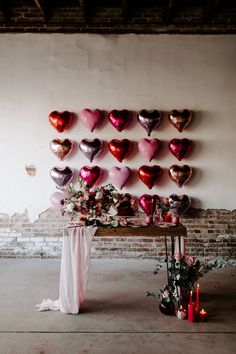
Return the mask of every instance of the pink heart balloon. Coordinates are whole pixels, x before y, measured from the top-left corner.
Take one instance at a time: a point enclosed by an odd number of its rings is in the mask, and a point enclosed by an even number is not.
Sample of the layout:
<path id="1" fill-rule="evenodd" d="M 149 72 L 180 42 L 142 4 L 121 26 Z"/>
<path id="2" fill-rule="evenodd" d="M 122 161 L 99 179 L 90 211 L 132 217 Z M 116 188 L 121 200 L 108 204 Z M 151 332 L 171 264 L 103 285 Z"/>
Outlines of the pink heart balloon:
<path id="1" fill-rule="evenodd" d="M 120 132 L 127 127 L 130 122 L 131 118 L 131 115 L 129 111 L 127 110 L 113 110 L 109 113 L 108 118 L 109 120 L 112 125 Z"/>
<path id="2" fill-rule="evenodd" d="M 58 209 L 59 210 L 63 208 L 65 196 L 63 193 L 58 192 L 54 192 L 50 197 L 50 200 L 52 205 L 54 209 Z"/>
<path id="3" fill-rule="evenodd" d="M 102 120 L 102 114 L 100 110 L 98 109 L 93 110 L 87 109 L 83 109 L 80 113 L 80 119 L 83 124 L 86 128 L 92 132 L 101 122 Z"/>
<path id="4" fill-rule="evenodd" d="M 87 184 L 91 187 L 99 181 L 102 176 L 102 170 L 97 166 L 85 166 L 81 168 L 79 175 Z"/>
<path id="5" fill-rule="evenodd" d="M 157 195 L 153 195 L 145 194 L 139 198 L 139 203 L 141 207 L 145 213 L 145 214 L 150 215 L 150 216 L 154 214 L 156 208 L 157 200 L 161 198 Z"/>
<path id="6" fill-rule="evenodd" d="M 155 138 L 151 139 L 151 140 L 144 138 L 138 142 L 138 148 L 141 154 L 142 154 L 150 161 L 153 159 L 159 150 L 160 148 L 160 140 Z"/>
<path id="7" fill-rule="evenodd" d="M 127 182 L 131 175 L 131 171 L 129 167 L 125 166 L 121 168 L 115 166 L 111 168 L 109 172 L 109 176 L 112 182 L 117 188 L 122 189 L 123 187 Z"/>

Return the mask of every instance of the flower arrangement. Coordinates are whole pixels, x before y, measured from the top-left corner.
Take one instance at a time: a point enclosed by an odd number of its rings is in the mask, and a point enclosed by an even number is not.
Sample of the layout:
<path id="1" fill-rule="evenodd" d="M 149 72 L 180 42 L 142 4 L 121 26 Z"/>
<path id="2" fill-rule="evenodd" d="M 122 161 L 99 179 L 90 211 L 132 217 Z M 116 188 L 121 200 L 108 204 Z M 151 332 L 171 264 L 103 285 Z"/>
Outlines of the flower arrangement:
<path id="1" fill-rule="evenodd" d="M 117 214 L 121 216 L 129 216 L 134 214 L 134 212 L 138 210 L 138 206 L 137 199 L 132 196 L 131 194 L 127 193 L 123 194 L 119 194 L 118 200 L 116 206 L 117 210 Z"/>
<path id="2" fill-rule="evenodd" d="M 131 212 L 137 210 L 137 203 L 135 198 L 130 193 L 122 194 L 117 191 L 115 187 L 111 184 L 104 185 L 100 187 L 96 186 L 91 188 L 85 181 L 78 177 L 78 181 L 74 184 L 70 184 L 62 189 L 65 196 L 62 212 L 64 214 L 70 215 L 72 220 L 75 218 L 85 222 L 86 225 L 93 224 L 106 224 L 112 226 L 118 226 L 118 222 L 113 220 L 109 212 L 112 206 L 116 210 L 120 209 Z M 127 215 L 126 213 L 121 215 Z M 114 225 L 111 223 L 114 222 Z"/>
<path id="3" fill-rule="evenodd" d="M 64 190 L 65 197 L 63 209 L 63 213 L 69 214 L 72 218 L 72 219 L 76 217 L 83 218 L 90 220 L 107 214 L 111 206 L 116 204 L 119 198 L 119 194 L 115 188 L 112 184 L 108 184 L 104 186 L 90 188 L 86 182 L 79 178 L 75 184 L 69 184 Z"/>
<path id="4" fill-rule="evenodd" d="M 202 277 L 215 268 L 221 268 L 225 266 L 225 262 L 216 260 L 212 261 L 206 259 L 202 261 L 198 260 L 194 257 L 190 256 L 186 256 L 181 254 L 176 254 L 170 263 L 168 267 L 168 284 L 165 285 L 164 289 L 160 289 L 159 291 L 147 292 L 147 296 L 152 296 L 157 299 L 168 304 L 172 304 L 177 301 L 181 306 L 184 301 L 184 296 L 188 294 L 192 290 L 195 288 L 195 285 L 200 277 Z M 158 274 L 162 266 L 161 264 L 158 264 L 154 272 L 156 274 Z"/>

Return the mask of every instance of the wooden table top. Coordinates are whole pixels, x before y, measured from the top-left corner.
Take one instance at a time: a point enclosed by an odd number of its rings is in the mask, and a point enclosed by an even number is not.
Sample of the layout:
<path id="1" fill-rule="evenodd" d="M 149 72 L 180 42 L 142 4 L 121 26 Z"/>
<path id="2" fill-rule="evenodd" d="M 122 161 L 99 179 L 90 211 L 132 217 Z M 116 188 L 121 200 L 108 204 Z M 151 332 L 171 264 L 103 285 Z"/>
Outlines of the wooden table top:
<path id="1" fill-rule="evenodd" d="M 99 227 L 96 232 L 95 236 L 103 237 L 104 236 L 115 236 L 119 237 L 130 236 L 128 237 L 137 236 L 146 236 L 150 237 L 165 236 L 187 236 L 187 231 L 186 227 L 182 225 L 176 226 L 170 226 L 166 227 L 160 226 L 156 225 L 158 226 L 153 226 L 131 227 L 125 227 L 105 228 Z"/>

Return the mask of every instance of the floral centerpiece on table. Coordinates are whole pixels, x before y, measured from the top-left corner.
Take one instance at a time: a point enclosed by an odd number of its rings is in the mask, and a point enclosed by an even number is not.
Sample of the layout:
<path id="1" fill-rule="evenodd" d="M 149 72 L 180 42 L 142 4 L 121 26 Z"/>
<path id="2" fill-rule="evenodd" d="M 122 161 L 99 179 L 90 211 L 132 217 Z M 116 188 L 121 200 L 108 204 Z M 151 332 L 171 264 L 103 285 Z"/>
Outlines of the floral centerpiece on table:
<path id="1" fill-rule="evenodd" d="M 75 218 L 90 221 L 94 220 L 107 215 L 112 205 L 114 205 L 118 202 L 119 194 L 115 188 L 112 184 L 108 184 L 100 187 L 96 186 L 91 188 L 86 182 L 79 178 L 75 184 L 69 184 L 63 191 L 65 195 L 63 210 L 63 214 L 67 214 L 70 215 L 72 220 Z"/>
<path id="2" fill-rule="evenodd" d="M 121 210 L 125 211 L 124 214 L 116 214 L 125 216 L 129 213 L 137 210 L 137 203 L 135 198 L 130 193 L 122 194 L 117 191 L 115 187 L 111 184 L 104 185 L 100 187 L 97 186 L 91 187 L 82 179 L 78 177 L 78 181 L 74 184 L 70 184 L 62 189 L 65 196 L 64 200 L 62 213 L 71 216 L 71 220 L 75 219 L 87 225 L 97 225 L 118 226 L 119 220 L 113 218 L 111 212 L 112 206 L 115 211 Z"/>
<path id="3" fill-rule="evenodd" d="M 164 288 L 157 291 L 147 292 L 147 296 L 152 296 L 157 299 L 162 301 L 160 307 L 161 311 L 165 313 L 165 312 L 161 310 L 165 307 L 167 314 L 172 314 L 174 311 L 176 301 L 180 305 L 186 305 L 190 291 L 194 289 L 197 282 L 200 277 L 202 277 L 215 268 L 221 268 L 225 266 L 225 262 L 216 260 L 211 261 L 207 259 L 202 261 L 198 260 L 194 257 L 190 256 L 185 256 L 180 254 L 176 254 L 174 258 L 168 266 L 168 284 L 165 285 Z M 156 274 L 158 274 L 162 266 L 161 264 L 158 264 L 154 272 Z"/>

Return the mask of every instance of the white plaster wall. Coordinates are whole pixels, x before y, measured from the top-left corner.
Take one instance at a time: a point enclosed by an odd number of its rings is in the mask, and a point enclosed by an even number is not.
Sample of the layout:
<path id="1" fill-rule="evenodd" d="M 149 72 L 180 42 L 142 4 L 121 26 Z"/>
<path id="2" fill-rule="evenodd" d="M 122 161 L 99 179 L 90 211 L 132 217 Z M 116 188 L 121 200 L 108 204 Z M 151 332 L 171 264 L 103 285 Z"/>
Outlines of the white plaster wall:
<path id="1" fill-rule="evenodd" d="M 195 149 L 191 155 L 180 163 L 166 150 L 150 164 L 157 164 L 166 169 L 175 163 L 191 165 L 195 170 L 193 178 L 180 190 L 165 173 L 158 187 L 154 187 L 150 192 L 138 178 L 126 190 L 137 195 L 147 192 L 168 195 L 172 193 L 187 194 L 193 198 L 194 207 L 235 209 L 236 195 L 236 169 L 235 165 L 236 119 L 235 115 L 236 71 L 236 36 L 163 36 L 126 35 L 120 36 L 44 34 L 1 34 L 0 39 L 0 157 L 1 161 L 0 184 L 0 212 L 11 213 L 27 210 L 33 218 L 50 206 L 49 197 L 55 188 L 48 171 L 54 166 L 63 166 L 68 165 L 76 169 L 89 164 L 79 151 L 66 161 L 60 162 L 49 149 L 49 142 L 56 137 L 67 137 L 78 142 L 83 138 L 98 137 L 106 141 L 112 138 L 128 138 L 135 141 L 147 136 L 142 127 L 134 120 L 129 129 L 119 133 L 111 126 L 109 122 L 93 133 L 88 132 L 79 121 L 73 128 L 61 134 L 57 133 L 48 122 L 48 114 L 53 110 L 68 110 L 78 113 L 84 108 L 99 108 L 107 111 L 126 108 L 135 111 L 145 108 L 169 111 L 175 108 L 187 108 L 194 111 L 194 119 L 191 125 L 181 134 L 166 121 L 151 135 L 166 142 L 175 137 L 186 137 L 194 141 Z M 93 163 L 107 169 L 112 165 L 121 166 L 109 152 Z M 122 165 L 128 165 L 134 169 L 148 162 L 137 153 L 128 160 L 124 160 Z M 36 177 L 29 177 L 25 171 L 25 164 L 36 164 L 37 172 Z"/>

